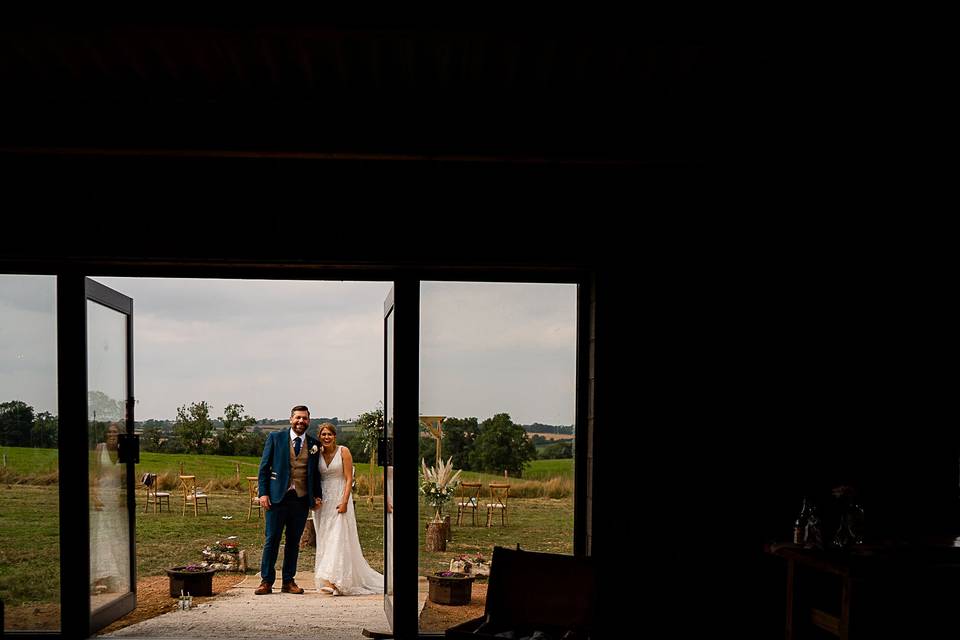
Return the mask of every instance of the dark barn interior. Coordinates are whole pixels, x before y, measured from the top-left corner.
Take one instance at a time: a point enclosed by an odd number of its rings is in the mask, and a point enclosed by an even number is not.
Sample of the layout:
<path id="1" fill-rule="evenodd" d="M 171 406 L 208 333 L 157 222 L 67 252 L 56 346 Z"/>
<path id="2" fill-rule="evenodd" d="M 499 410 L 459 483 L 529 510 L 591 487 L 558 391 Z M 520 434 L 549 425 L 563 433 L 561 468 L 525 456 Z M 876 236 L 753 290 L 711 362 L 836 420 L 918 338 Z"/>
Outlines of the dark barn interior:
<path id="1" fill-rule="evenodd" d="M 809 195 L 789 179 L 797 165 L 773 148 L 804 136 L 797 128 L 776 136 L 777 118 L 763 110 L 767 64 L 738 47 L 694 35 L 669 36 L 609 20 L 549 24 L 521 19 L 511 23 L 277 19 L 242 21 L 12 21 L 0 26 L 0 79 L 5 87 L 1 144 L 8 198 L 0 269 L 55 269 L 71 263 L 130 264 L 186 275 L 221 266 L 288 264 L 368 266 L 391 273 L 428 267 L 482 279 L 504 269 L 583 268 L 592 278 L 596 303 L 596 381 L 591 552 L 605 576 L 597 596 L 599 624 L 628 635 L 665 629 L 670 637 L 776 638 L 785 635 L 787 563 L 764 552 L 764 543 L 788 541 L 804 496 L 822 504 L 827 539 L 836 525 L 832 487 L 855 485 L 864 508 L 866 542 L 911 558 L 880 569 L 863 583 L 882 591 L 851 604 L 850 637 L 874 637 L 893 629 L 916 638 L 956 637 L 948 603 L 960 584 L 951 544 L 958 531 L 960 460 L 955 425 L 937 410 L 948 389 L 940 365 L 943 292 L 931 276 L 917 279 L 908 260 L 852 222 L 816 219 L 804 209 Z M 798 638 L 830 636 L 798 608 Z M 830 582 L 823 609 L 839 617 L 839 587 Z"/>

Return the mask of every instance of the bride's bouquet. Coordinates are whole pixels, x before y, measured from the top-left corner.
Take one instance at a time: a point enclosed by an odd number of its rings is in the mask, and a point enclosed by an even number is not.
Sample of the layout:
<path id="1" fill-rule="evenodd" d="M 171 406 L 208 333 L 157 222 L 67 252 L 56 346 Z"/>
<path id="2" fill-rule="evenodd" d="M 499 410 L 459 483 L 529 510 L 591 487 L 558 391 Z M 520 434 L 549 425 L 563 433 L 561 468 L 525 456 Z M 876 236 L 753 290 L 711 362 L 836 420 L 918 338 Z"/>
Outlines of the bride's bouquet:
<path id="1" fill-rule="evenodd" d="M 427 467 L 423 459 L 421 460 L 422 470 L 422 477 L 420 485 L 420 492 L 431 506 L 438 509 L 452 498 L 460 482 L 459 477 L 462 470 L 457 470 L 454 474 L 452 467 L 452 457 L 450 457 L 445 464 L 439 467 Z"/>

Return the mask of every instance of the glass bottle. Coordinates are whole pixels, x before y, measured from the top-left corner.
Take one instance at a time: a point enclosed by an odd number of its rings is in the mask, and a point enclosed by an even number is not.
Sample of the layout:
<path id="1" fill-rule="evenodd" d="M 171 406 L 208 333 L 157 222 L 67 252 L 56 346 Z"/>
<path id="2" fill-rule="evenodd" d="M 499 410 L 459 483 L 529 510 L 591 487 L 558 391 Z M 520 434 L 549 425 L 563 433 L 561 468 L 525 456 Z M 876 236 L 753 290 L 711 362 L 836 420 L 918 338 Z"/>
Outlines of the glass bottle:
<path id="1" fill-rule="evenodd" d="M 806 525 L 808 521 L 810 513 L 810 508 L 806 497 L 804 497 L 801 510 L 794 524 L 793 533 L 793 544 L 804 544 Z"/>
<path id="2" fill-rule="evenodd" d="M 850 529 L 854 544 L 863 544 L 864 540 L 864 510 L 861 504 L 855 500 L 851 500 Z"/>
<path id="3" fill-rule="evenodd" d="M 816 505 L 811 503 L 810 512 L 804 529 L 803 544 L 805 548 L 816 549 L 823 549 L 823 541 L 821 520 L 818 515 Z"/>
<path id="4" fill-rule="evenodd" d="M 839 523 L 837 531 L 832 540 L 832 544 L 841 548 L 845 548 L 851 545 L 863 543 L 863 507 L 852 497 L 846 499 L 841 509 Z"/>
<path id="5" fill-rule="evenodd" d="M 852 541 L 852 537 L 850 532 L 849 515 L 849 511 L 845 509 L 840 512 L 838 527 L 831 541 L 832 545 L 842 549 L 850 545 Z"/>

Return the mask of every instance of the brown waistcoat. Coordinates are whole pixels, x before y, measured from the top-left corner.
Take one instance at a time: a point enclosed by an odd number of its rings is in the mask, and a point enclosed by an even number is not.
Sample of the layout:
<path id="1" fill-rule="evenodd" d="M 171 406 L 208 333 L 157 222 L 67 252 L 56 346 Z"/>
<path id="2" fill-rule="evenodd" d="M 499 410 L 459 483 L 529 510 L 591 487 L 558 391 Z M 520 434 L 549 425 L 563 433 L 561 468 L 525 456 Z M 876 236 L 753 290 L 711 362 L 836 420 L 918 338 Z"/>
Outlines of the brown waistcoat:
<path id="1" fill-rule="evenodd" d="M 299 457 L 295 457 L 293 442 L 291 439 L 289 452 L 290 458 L 291 482 L 295 489 L 298 497 L 303 497 L 307 495 L 307 466 L 309 456 L 306 443 L 306 439 L 304 436 Z"/>

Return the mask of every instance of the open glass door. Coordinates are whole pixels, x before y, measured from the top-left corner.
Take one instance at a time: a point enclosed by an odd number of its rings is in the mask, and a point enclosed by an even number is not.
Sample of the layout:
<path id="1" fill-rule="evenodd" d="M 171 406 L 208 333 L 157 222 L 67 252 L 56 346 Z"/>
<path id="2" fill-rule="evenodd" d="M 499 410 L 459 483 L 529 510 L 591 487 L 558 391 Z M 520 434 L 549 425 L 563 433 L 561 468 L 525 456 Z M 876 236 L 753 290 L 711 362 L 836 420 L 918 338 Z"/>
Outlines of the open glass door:
<path id="1" fill-rule="evenodd" d="M 384 468 L 384 526 L 385 530 L 384 543 L 384 610 L 391 629 L 394 630 L 393 607 L 394 559 L 393 546 L 393 471 L 394 399 L 393 395 L 394 387 L 394 289 L 392 286 L 384 303 L 384 436 L 377 456 Z"/>
<path id="2" fill-rule="evenodd" d="M 87 277 L 85 281 L 86 304 L 87 425 L 89 485 L 89 531 L 90 553 L 89 578 L 90 634 L 135 609 L 136 559 L 134 544 L 135 518 L 134 465 L 138 460 L 138 445 L 134 434 L 132 348 L 133 300 Z"/>

